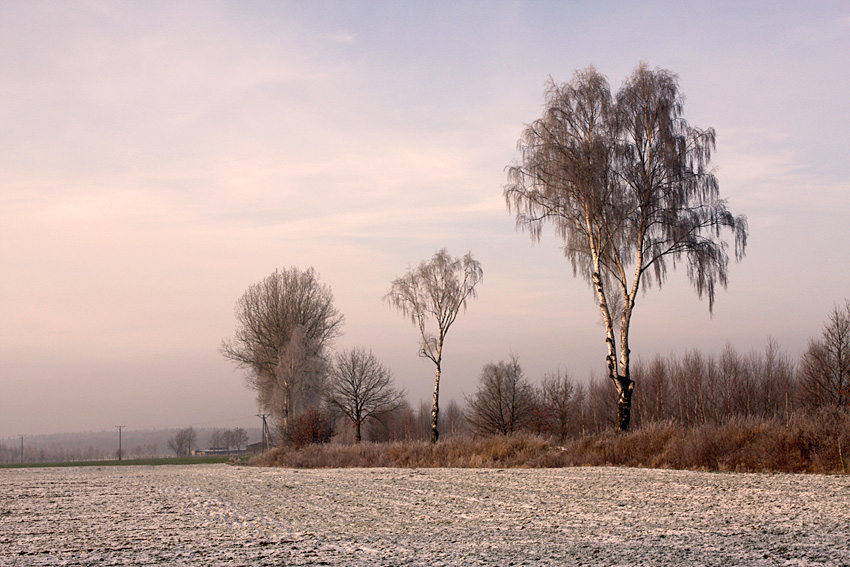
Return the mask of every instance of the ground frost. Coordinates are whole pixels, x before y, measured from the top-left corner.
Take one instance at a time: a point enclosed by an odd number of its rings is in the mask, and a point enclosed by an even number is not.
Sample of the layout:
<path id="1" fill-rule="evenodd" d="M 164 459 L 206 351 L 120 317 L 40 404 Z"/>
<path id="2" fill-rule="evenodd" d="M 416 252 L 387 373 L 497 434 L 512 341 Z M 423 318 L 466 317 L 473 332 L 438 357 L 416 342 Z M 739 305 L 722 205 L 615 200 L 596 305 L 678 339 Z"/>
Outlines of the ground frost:
<path id="1" fill-rule="evenodd" d="M 614 468 L 582 468 L 539 470 L 451 469 L 369 469 L 299 470 L 199 465 L 191 466 L 25 469 L 0 471 L 0 565 L 174 565 L 178 566 L 303 565 L 676 565 L 850 565 L 850 477 L 826 476 L 722 474 Z"/>

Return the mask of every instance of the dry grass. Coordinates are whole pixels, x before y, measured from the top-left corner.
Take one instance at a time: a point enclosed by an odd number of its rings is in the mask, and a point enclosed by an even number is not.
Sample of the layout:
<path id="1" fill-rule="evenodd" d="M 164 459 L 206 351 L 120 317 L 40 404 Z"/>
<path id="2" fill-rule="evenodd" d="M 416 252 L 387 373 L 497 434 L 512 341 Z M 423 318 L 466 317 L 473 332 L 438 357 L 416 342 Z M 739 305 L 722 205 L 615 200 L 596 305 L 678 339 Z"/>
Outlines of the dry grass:
<path id="1" fill-rule="evenodd" d="M 671 422 L 654 423 L 625 434 L 610 432 L 571 440 L 559 446 L 540 437 L 528 435 L 500 436 L 482 438 L 456 437 L 433 445 L 428 442 L 380 443 L 311 445 L 297 449 L 286 448 L 273 450 L 251 461 L 255 465 L 300 468 L 373 467 L 405 467 L 416 468 L 439 467 L 472 468 L 550 467 L 598 465 L 751 472 L 793 472 L 847 474 L 850 464 L 850 408 L 822 409 L 814 414 L 795 414 L 785 421 L 737 418 L 715 425 L 708 424 L 686 429 Z"/>
<path id="2" fill-rule="evenodd" d="M 543 455 L 560 452 L 541 438 L 533 436 L 518 435 L 509 437 L 504 436 L 483 438 L 455 437 L 434 445 L 426 441 L 419 441 L 384 443 L 362 443 L 358 445 L 343 445 L 339 444 L 313 445 L 297 449 L 289 448 L 275 449 L 257 457 L 251 463 L 261 466 L 277 466 L 297 468 L 378 467 L 401 467 L 416 468 L 439 467 L 470 468 L 560 466 L 541 463 Z"/>

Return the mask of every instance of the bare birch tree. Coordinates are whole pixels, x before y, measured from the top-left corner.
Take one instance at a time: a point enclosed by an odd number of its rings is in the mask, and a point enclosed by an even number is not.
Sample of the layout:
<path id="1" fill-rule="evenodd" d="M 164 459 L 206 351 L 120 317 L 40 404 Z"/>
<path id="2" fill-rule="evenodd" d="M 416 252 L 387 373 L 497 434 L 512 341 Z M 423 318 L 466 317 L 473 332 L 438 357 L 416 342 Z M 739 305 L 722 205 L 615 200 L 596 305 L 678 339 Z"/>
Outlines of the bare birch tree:
<path id="1" fill-rule="evenodd" d="M 361 429 L 366 420 L 380 419 L 401 407 L 404 400 L 404 394 L 393 387 L 392 373 L 369 351 L 358 347 L 338 354 L 329 369 L 325 390 L 327 403 L 338 409 L 351 423 L 355 432 L 355 443 L 359 444 L 362 438 Z"/>
<path id="2" fill-rule="evenodd" d="M 509 167 L 504 194 L 509 210 L 515 213 L 518 227 L 529 231 L 533 240 L 539 241 L 544 225 L 551 223 L 565 243 L 564 250 L 576 275 L 580 274 L 594 290 L 605 328 L 608 376 L 618 392 L 616 424 L 621 431 L 629 428 L 634 383 L 630 376 L 629 329 L 639 290 L 655 284 L 662 286 L 669 270 L 685 259 L 688 277 L 700 297 L 707 296 L 711 312 L 717 285 L 727 286 L 728 246 L 721 236 L 725 228 L 734 234 L 736 260 L 743 258 L 747 236 L 746 217 L 732 215 L 719 195 L 718 181 L 709 167 L 716 132 L 692 127 L 683 119 L 683 100 L 675 73 L 640 64 L 613 98 L 606 78 L 592 67 L 577 72 L 568 84 L 549 82 L 543 116 L 526 127 L 518 144 L 519 163 Z"/>
<path id="3" fill-rule="evenodd" d="M 482 281 L 483 272 L 479 262 L 468 253 L 461 258 L 452 258 L 446 249 L 441 249 L 430 260 L 421 262 L 418 267 L 409 269 L 405 275 L 394 280 L 390 290 L 384 298 L 391 306 L 398 309 L 416 325 L 420 333 L 420 355 L 432 361 L 436 367 L 436 373 L 431 414 L 431 443 L 438 442 L 439 391 L 444 340 L 449 329 L 455 321 L 461 309 L 466 309 L 468 299 L 476 297 L 476 285 Z M 428 325 L 431 320 L 436 327 L 435 333 L 429 330 Z"/>
<path id="4" fill-rule="evenodd" d="M 235 310 L 237 328 L 234 336 L 224 340 L 220 349 L 223 355 L 248 371 L 246 378 L 249 386 L 258 392 L 258 403 L 262 409 L 271 413 L 277 424 L 281 440 L 285 440 L 294 406 L 294 396 L 310 389 L 317 397 L 324 368 L 325 349 L 340 333 L 344 318 L 333 305 L 333 296 L 329 287 L 321 283 L 313 268 L 303 271 L 294 267 L 287 270 L 276 271 L 259 283 L 252 285 L 238 301 Z"/>

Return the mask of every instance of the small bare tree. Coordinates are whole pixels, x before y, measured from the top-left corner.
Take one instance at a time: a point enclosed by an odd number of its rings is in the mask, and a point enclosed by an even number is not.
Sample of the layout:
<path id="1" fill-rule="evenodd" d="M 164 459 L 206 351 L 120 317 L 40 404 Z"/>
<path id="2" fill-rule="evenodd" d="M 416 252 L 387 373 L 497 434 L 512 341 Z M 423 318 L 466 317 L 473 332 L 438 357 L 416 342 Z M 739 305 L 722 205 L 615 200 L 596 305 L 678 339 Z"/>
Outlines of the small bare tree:
<path id="1" fill-rule="evenodd" d="M 512 356 L 509 362 L 490 363 L 484 366 L 480 377 L 478 390 L 475 395 L 467 399 L 467 419 L 476 432 L 483 434 L 497 434 L 508 435 L 526 428 L 530 422 L 536 405 L 534 390 L 524 378 L 522 369 L 516 356 Z"/>
<path id="2" fill-rule="evenodd" d="M 850 300 L 846 300 L 843 309 L 836 305 L 823 329 L 821 340 L 812 340 L 801 358 L 801 387 L 803 400 L 809 407 L 830 406 L 850 406 Z"/>
<path id="3" fill-rule="evenodd" d="M 243 449 L 247 447 L 248 443 L 248 433 L 242 428 L 238 427 L 230 430 L 230 438 L 231 446 L 238 451 Z"/>
<path id="4" fill-rule="evenodd" d="M 734 233 L 736 259 L 743 257 L 747 235 L 746 217 L 732 215 L 719 195 L 718 182 L 709 166 L 716 139 L 713 129 L 702 130 L 689 125 L 683 118 L 683 99 L 674 73 L 640 64 L 613 98 L 607 80 L 593 67 L 576 72 L 570 84 L 549 84 L 543 116 L 527 126 L 519 142 L 520 162 L 508 168 L 508 182 L 503 191 L 509 210 L 515 211 L 517 226 L 529 230 L 533 240 L 539 240 L 544 225 L 551 222 L 565 243 L 564 250 L 576 274 L 581 274 L 594 290 L 605 328 L 608 376 L 618 392 L 617 426 L 621 431 L 629 428 L 634 383 L 630 376 L 629 329 L 639 290 L 656 282 L 661 287 L 669 270 L 686 258 L 688 276 L 699 296 L 707 295 L 711 312 L 717 285 L 727 286 L 727 244 L 720 236 L 724 228 Z"/>
<path id="5" fill-rule="evenodd" d="M 568 437 L 578 421 L 577 416 L 578 412 L 577 405 L 575 384 L 569 374 L 558 372 L 545 375 L 540 386 L 540 397 L 548 428 L 562 442 Z"/>
<path id="6" fill-rule="evenodd" d="M 392 373 L 371 353 L 360 346 L 338 354 L 329 369 L 326 385 L 326 399 L 329 404 L 337 408 L 351 423 L 355 432 L 355 443 L 361 443 L 361 427 L 367 420 L 380 419 L 401 407 L 404 400 L 404 393 L 395 389 L 392 384 Z"/>
<path id="7" fill-rule="evenodd" d="M 222 449 L 226 448 L 226 440 L 227 430 L 218 428 L 214 428 L 210 435 L 209 443 L 209 447 L 213 449 Z"/>
<path id="8" fill-rule="evenodd" d="M 285 439 L 297 394 L 316 393 L 320 391 L 325 349 L 340 333 L 344 318 L 333 305 L 333 296 L 329 287 L 321 283 L 313 268 L 303 271 L 295 267 L 282 271 L 276 271 L 261 282 L 251 286 L 238 301 L 236 307 L 237 330 L 234 336 L 224 340 L 220 349 L 223 355 L 248 371 L 247 380 L 249 386 L 257 391 L 260 406 L 271 413 L 281 434 L 278 439 Z"/>
<path id="9" fill-rule="evenodd" d="M 445 248 L 435 254 L 430 261 L 422 261 L 416 269 L 412 268 L 403 276 L 394 280 L 390 290 L 384 298 L 390 305 L 398 309 L 416 325 L 420 333 L 420 355 L 431 360 L 436 365 L 436 373 L 431 414 L 431 441 L 435 444 L 438 440 L 439 393 L 443 348 L 446 335 L 461 310 L 466 309 L 468 298 L 476 296 L 475 286 L 483 279 L 483 272 L 479 262 L 468 253 L 461 258 L 453 259 Z M 428 331 L 427 325 L 432 318 L 437 332 Z"/>
<path id="10" fill-rule="evenodd" d="M 440 426 L 443 431 L 444 438 L 447 436 L 451 437 L 460 435 L 466 432 L 467 428 L 466 418 L 462 407 L 456 400 L 452 399 L 448 404 L 445 411 L 441 411 L 441 422 Z"/>
<path id="11" fill-rule="evenodd" d="M 173 437 L 168 440 L 168 447 L 174 452 L 177 457 L 189 456 L 192 446 L 196 443 L 197 435 L 194 428 L 190 427 L 179 430 Z"/>

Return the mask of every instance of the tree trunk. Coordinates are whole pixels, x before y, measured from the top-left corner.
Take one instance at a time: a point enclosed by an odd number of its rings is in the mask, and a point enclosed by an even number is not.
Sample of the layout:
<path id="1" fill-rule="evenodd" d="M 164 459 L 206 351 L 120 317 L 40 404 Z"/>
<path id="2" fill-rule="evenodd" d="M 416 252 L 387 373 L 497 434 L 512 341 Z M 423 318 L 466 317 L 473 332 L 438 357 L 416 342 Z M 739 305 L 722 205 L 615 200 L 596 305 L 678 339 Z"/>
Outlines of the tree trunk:
<path id="1" fill-rule="evenodd" d="M 631 417 L 631 411 L 632 395 L 634 388 L 634 381 L 626 377 L 622 377 L 618 376 L 615 384 L 617 388 L 618 392 L 617 421 L 617 427 L 620 431 L 624 432 L 629 429 Z"/>
<path id="2" fill-rule="evenodd" d="M 439 395 L 439 387 L 441 371 L 440 364 L 437 362 L 436 367 L 435 390 L 434 388 L 431 426 L 431 442 L 435 445 L 438 441 L 439 434 L 438 429 L 438 421 L 439 407 L 438 403 Z"/>
<path id="3" fill-rule="evenodd" d="M 355 429 L 355 444 L 360 444 L 362 439 L 361 434 L 361 421 L 357 420 L 354 425 Z"/>

